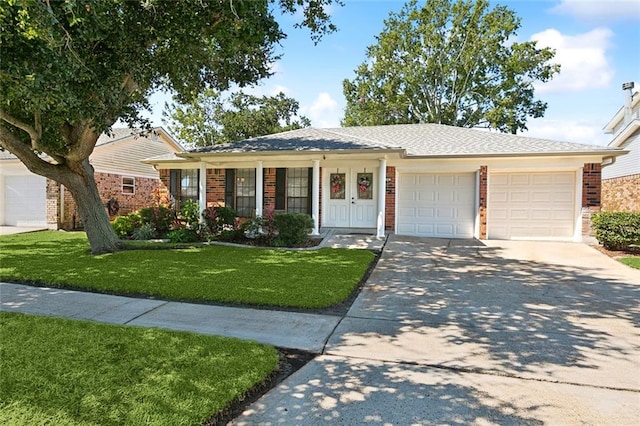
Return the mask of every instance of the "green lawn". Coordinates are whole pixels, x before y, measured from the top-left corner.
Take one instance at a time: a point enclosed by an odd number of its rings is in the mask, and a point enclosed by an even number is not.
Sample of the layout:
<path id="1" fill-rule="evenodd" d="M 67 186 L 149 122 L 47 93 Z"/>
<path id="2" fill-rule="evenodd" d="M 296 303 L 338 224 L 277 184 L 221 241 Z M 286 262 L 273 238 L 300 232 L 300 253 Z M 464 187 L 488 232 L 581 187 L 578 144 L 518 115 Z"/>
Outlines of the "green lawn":
<path id="1" fill-rule="evenodd" d="M 278 355 L 273 347 L 234 339 L 142 328 L 111 325 L 0 312 L 0 424 L 11 425 L 119 425 L 123 424 L 186 425 L 201 424 L 269 375 L 277 367 Z"/>
<path id="2" fill-rule="evenodd" d="M 150 296 L 163 299 L 208 302 L 220 302 L 303 308 L 323 308 L 343 301 L 357 285 L 375 256 L 370 250 L 324 249 L 312 251 L 295 251 L 214 246 L 169 250 L 127 250 L 115 253 L 95 256 L 89 254 L 89 246 L 84 233 L 46 231 L 0 237 L 0 280 L 38 283 L 50 286 L 83 289 L 113 294 Z"/>
<path id="3" fill-rule="evenodd" d="M 634 268 L 639 269 L 640 269 L 640 257 L 628 257 L 624 258 L 621 258 L 620 261 L 625 264 Z"/>

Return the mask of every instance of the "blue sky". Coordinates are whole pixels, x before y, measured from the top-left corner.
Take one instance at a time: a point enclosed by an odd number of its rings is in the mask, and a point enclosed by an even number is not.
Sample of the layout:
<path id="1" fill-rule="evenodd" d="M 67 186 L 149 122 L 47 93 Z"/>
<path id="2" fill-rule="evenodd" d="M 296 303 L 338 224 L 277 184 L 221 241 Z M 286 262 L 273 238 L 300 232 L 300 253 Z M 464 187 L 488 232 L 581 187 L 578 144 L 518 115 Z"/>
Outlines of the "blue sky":
<path id="1" fill-rule="evenodd" d="M 562 71 L 551 82 L 537 87 L 536 93 L 538 98 L 549 104 L 544 118 L 528 121 L 529 130 L 525 135 L 552 139 L 604 145 L 610 140 L 610 136 L 603 133 L 602 128 L 623 104 L 624 96 L 621 86 L 626 81 L 636 81 L 636 88 L 640 82 L 640 0 L 526 0 L 510 0 L 491 3 L 509 6 L 522 19 L 517 41 L 537 40 L 539 46 L 550 46 L 557 50 L 554 62 L 561 63 Z M 379 34 L 390 11 L 398 12 L 403 7 L 404 1 L 362 0 L 344 0 L 345 6 L 331 8 L 330 13 L 339 30 L 335 33 L 325 36 L 318 45 L 314 45 L 306 29 L 294 29 L 293 24 L 298 17 L 284 15 L 279 21 L 288 37 L 278 48 L 284 57 L 273 65 L 274 75 L 250 90 L 250 93 L 271 95 L 281 91 L 299 101 L 301 108 L 300 113 L 310 118 L 314 127 L 338 127 L 344 111 L 345 101 L 342 91 L 342 80 L 354 78 L 354 69 L 365 60 L 366 47 L 375 43 L 375 36 Z M 161 113 L 166 96 L 153 96 L 152 101 L 154 109 L 152 116 L 154 124 L 161 125 Z"/>

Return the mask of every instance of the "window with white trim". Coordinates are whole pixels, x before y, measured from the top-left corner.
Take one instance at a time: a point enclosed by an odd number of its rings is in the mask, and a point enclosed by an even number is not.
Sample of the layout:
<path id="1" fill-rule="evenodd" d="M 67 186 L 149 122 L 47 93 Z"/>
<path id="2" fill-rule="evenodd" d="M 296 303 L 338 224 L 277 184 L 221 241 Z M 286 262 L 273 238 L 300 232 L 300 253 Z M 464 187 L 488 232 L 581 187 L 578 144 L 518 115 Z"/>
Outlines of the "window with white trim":
<path id="1" fill-rule="evenodd" d="M 135 178 L 131 177 L 124 177 L 123 175 L 122 180 L 122 186 L 121 184 L 123 194 L 135 194 Z"/>

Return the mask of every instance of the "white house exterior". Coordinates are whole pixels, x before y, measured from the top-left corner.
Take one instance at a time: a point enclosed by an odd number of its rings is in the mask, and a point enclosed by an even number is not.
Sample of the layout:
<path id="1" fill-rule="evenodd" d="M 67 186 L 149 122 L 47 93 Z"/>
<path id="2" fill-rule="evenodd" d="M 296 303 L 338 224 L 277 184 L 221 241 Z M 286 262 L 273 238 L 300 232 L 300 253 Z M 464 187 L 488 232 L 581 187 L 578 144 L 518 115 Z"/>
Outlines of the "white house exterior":
<path id="1" fill-rule="evenodd" d="M 608 146 L 628 151 L 627 155 L 618 158 L 611 164 L 602 168 L 602 206 L 604 210 L 615 211 L 631 211 L 640 212 L 640 85 L 634 84 L 632 88 L 628 90 L 624 105 L 609 122 L 604 128 L 605 132 L 612 135 L 612 139 Z"/>
<path id="2" fill-rule="evenodd" d="M 131 129 L 114 129 L 111 135 L 101 135 L 93 152 L 89 158 L 95 170 L 95 177 L 101 197 L 106 204 L 112 198 L 118 202 L 119 212 L 124 213 L 149 205 L 153 202 L 152 191 L 157 190 L 159 181 L 158 172 L 150 165 L 141 163 L 141 160 L 150 156 L 167 154 L 182 151 L 183 147 L 163 129 L 158 126 L 147 136 L 136 135 Z M 72 229 L 82 225 L 76 211 L 75 203 L 70 194 L 64 187 L 53 181 L 32 173 L 14 156 L 6 151 L 0 153 L 0 225 L 9 226 L 23 226 Z"/>
<path id="3" fill-rule="evenodd" d="M 588 223 L 583 224 L 583 214 L 588 220 L 589 212 L 600 209 L 600 166 L 623 152 L 616 148 L 561 142 L 433 124 L 416 124 L 326 129 L 307 128 L 145 160 L 157 167 L 166 189 L 176 200 L 191 198 L 198 201 L 202 208 L 213 205 L 228 205 L 237 210 L 240 216 L 262 215 L 266 207 L 273 206 L 277 210 L 309 213 L 313 218 L 315 234 L 322 228 L 349 228 L 369 231 L 381 236 L 388 232 L 405 235 L 451 238 L 579 240 L 588 229 Z"/>

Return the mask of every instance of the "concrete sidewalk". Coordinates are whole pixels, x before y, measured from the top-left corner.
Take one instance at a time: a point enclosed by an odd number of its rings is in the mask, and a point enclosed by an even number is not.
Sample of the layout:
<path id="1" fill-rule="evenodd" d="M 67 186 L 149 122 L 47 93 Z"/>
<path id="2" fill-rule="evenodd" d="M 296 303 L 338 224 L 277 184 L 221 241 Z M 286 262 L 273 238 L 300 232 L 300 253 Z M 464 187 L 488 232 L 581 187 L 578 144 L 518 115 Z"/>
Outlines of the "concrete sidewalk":
<path id="1" fill-rule="evenodd" d="M 0 283 L 0 311 L 62 317 L 116 324 L 159 328 L 239 338 L 286 348 L 300 349 L 314 353 L 321 353 L 329 337 L 342 317 L 335 316 L 194 304 L 132 298 L 58 289 L 44 288 L 5 283 Z"/>

